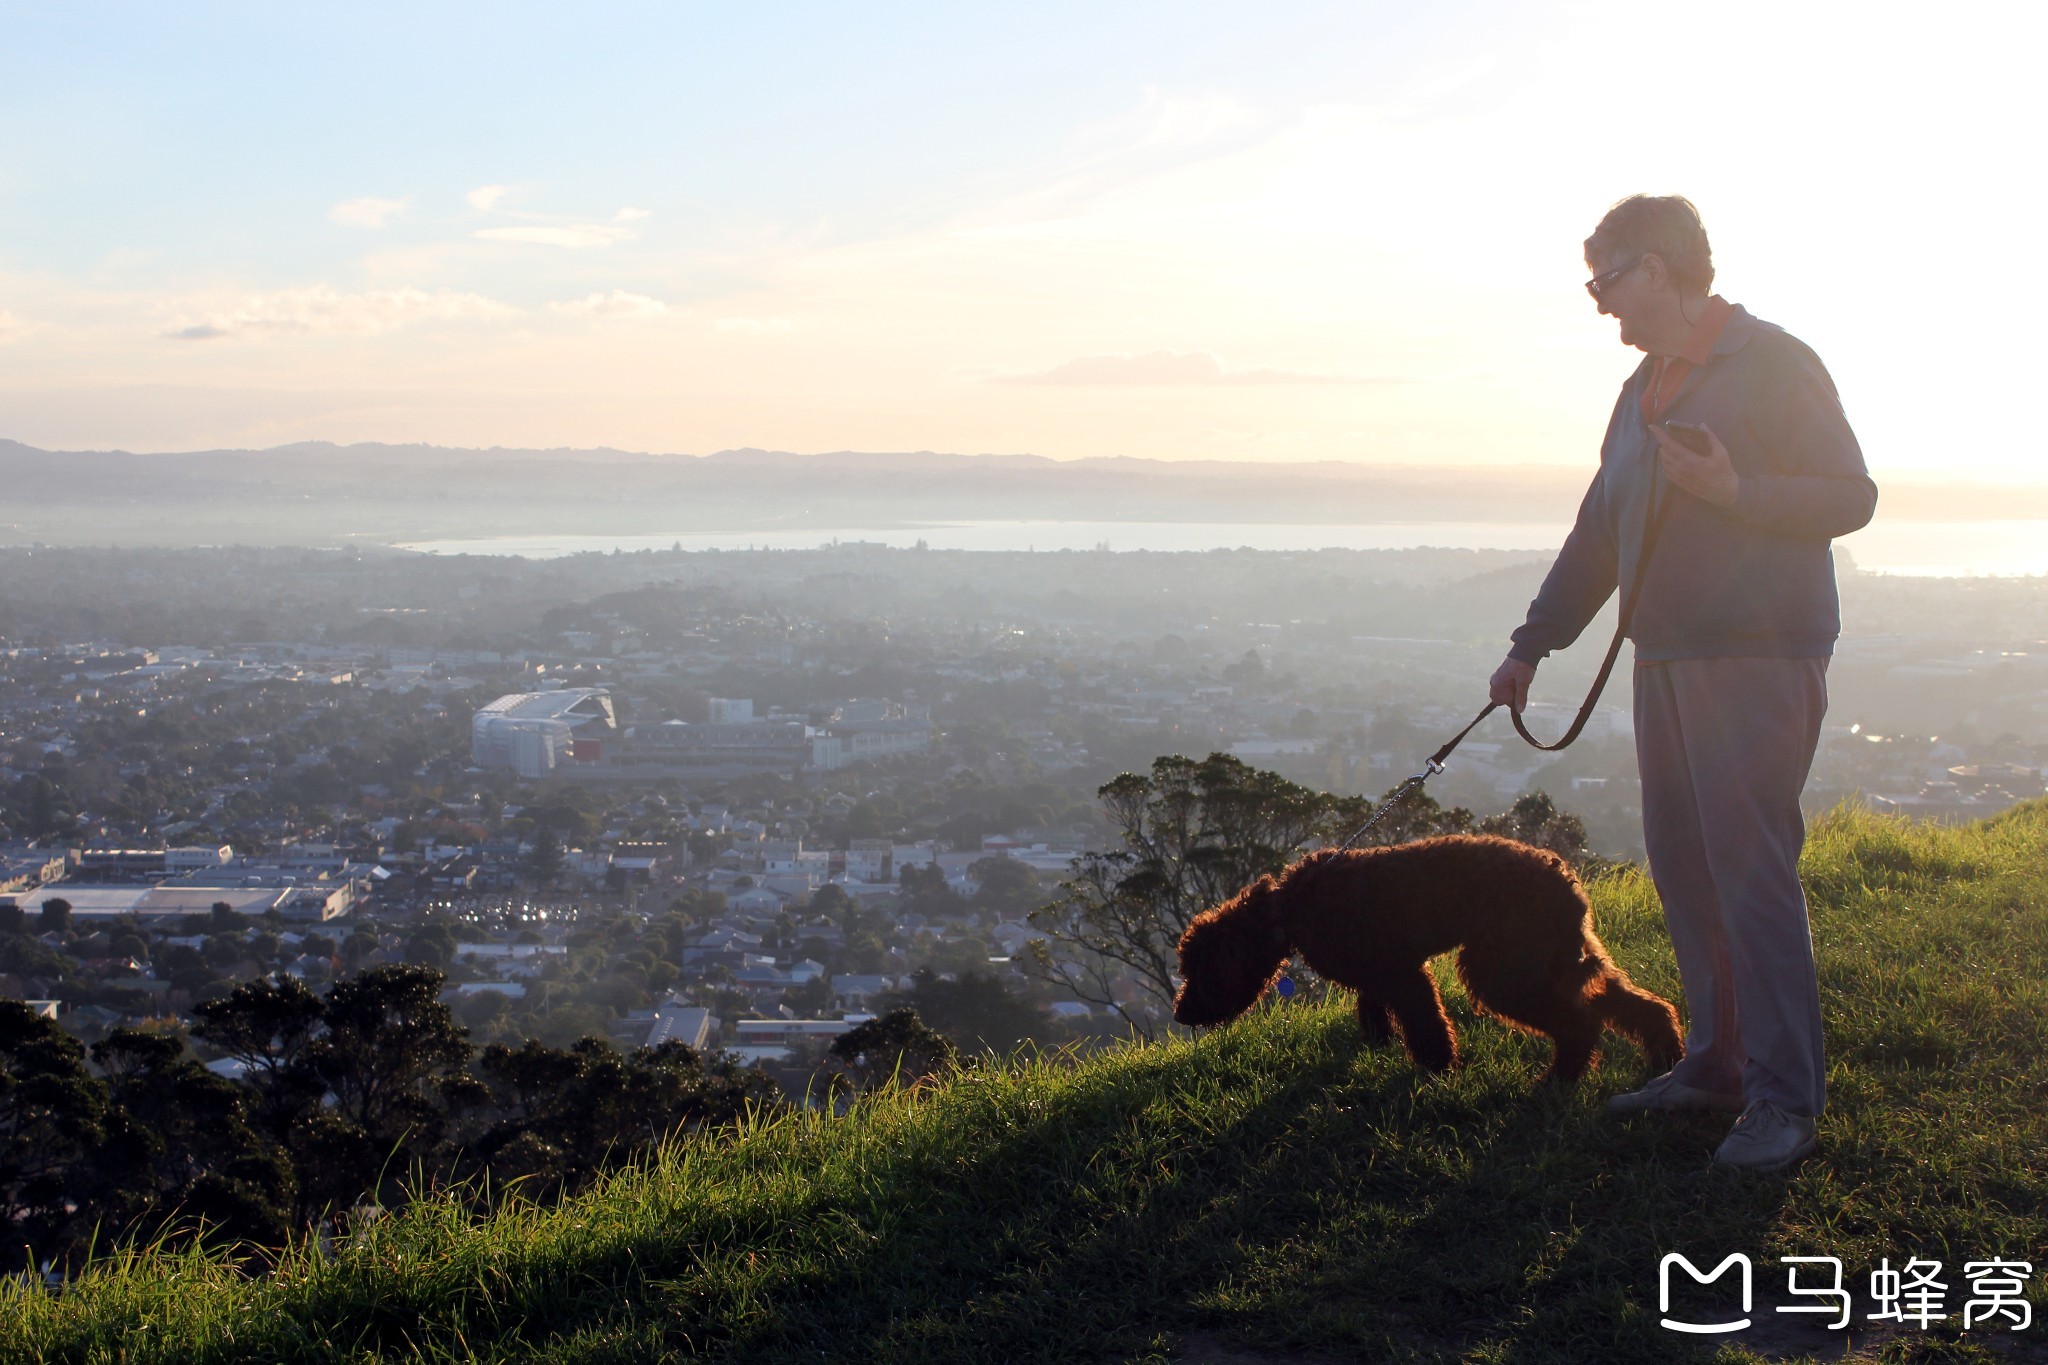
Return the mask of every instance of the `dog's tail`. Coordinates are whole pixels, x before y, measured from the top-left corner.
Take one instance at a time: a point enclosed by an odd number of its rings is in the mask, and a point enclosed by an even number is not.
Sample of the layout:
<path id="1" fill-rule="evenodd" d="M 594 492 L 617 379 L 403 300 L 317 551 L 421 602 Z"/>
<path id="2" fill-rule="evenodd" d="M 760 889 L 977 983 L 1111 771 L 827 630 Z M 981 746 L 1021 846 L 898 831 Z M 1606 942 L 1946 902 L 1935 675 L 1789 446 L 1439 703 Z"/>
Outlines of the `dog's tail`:
<path id="1" fill-rule="evenodd" d="M 1640 1043 L 1652 1071 L 1661 1073 L 1670 1069 L 1685 1053 L 1676 1010 L 1667 1000 L 1639 988 L 1616 966 L 1603 973 L 1590 991 L 1587 998 L 1609 1026 Z"/>

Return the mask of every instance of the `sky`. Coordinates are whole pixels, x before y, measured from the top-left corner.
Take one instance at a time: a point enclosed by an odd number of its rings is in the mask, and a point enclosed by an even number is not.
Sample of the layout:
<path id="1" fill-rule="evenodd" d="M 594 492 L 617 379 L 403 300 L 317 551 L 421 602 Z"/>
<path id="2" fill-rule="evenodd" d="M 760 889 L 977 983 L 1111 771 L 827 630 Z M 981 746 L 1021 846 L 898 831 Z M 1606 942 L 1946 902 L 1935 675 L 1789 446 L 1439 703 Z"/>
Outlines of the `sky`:
<path id="1" fill-rule="evenodd" d="M 705 452 L 736 447 L 1037 453 L 1049 457 L 1591 465 L 1616 388 L 1636 360 L 1583 292 L 1582 240 L 1610 202 L 1632 192 L 1687 193 L 1704 212 L 1724 295 L 1803 337 L 1830 366 L 1875 472 L 1987 482 L 2048 482 L 2035 401 L 2045 351 L 2034 301 L 2043 221 L 2040 9 L 2014 5 L 1487 3 L 690 4 L 0 4 L 0 436 L 48 448 L 204 449 L 324 440 Z"/>

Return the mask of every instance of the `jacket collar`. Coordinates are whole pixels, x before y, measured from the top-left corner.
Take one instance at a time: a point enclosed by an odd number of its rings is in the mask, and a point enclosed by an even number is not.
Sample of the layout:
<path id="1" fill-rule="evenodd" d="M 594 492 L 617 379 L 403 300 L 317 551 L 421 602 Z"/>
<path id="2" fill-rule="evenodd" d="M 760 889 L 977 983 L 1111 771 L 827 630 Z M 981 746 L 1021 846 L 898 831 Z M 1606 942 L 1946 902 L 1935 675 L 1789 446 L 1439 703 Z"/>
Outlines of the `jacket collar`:
<path id="1" fill-rule="evenodd" d="M 1713 348 L 1713 354 L 1717 356 L 1730 354 L 1741 349 L 1756 335 L 1762 324 L 1740 305 L 1731 305 L 1731 312 Z"/>
<path id="2" fill-rule="evenodd" d="M 1739 304 L 1730 305 L 1731 311 L 1712 349 L 1712 356 L 1719 357 L 1739 351 L 1766 326 Z M 1654 371 L 1658 357 L 1645 354 L 1630 378 L 1630 384 L 1646 380 Z M 1680 397 L 1698 381 L 1697 367 L 1680 392 Z"/>

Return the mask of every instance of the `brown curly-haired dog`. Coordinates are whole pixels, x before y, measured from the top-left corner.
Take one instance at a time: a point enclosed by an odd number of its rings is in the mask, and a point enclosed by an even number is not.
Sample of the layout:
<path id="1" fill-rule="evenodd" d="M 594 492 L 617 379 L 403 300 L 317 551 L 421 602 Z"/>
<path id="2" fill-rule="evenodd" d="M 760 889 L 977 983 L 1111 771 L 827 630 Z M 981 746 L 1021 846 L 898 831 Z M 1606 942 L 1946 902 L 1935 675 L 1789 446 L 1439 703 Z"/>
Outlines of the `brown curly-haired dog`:
<path id="1" fill-rule="evenodd" d="M 1358 1019 L 1369 1042 L 1387 1039 L 1390 1015 L 1415 1063 L 1434 1071 L 1449 1070 L 1458 1062 L 1456 1036 L 1426 963 L 1435 955 L 1459 947 L 1457 970 L 1478 1011 L 1553 1039 L 1555 1057 L 1546 1079 L 1571 1084 L 1595 1063 L 1602 1028 L 1611 1027 L 1641 1043 L 1653 1074 L 1669 1070 L 1684 1050 L 1672 1004 L 1635 986 L 1608 956 L 1592 929 L 1590 905 L 1574 873 L 1556 853 L 1491 836 L 1451 835 L 1390 847 L 1314 853 L 1276 877 L 1268 876 L 1193 921 L 1178 944 L 1183 985 L 1174 1004 L 1175 1019 L 1186 1025 L 1220 1024 L 1241 1015 L 1263 995 L 1294 951 L 1322 977 L 1356 990 Z"/>

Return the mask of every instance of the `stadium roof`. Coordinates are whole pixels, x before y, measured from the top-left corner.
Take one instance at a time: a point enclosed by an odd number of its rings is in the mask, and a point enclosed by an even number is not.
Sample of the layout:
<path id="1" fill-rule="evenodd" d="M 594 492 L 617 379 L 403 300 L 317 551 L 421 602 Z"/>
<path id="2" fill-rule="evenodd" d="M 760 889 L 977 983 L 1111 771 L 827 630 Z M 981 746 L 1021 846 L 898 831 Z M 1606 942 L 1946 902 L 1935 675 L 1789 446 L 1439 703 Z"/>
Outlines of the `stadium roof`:
<path id="1" fill-rule="evenodd" d="M 476 715 L 526 719 L 561 719 L 574 724 L 590 720 L 601 720 L 609 725 L 616 725 L 609 692 L 600 688 L 563 688 L 548 691 L 504 695 L 480 708 Z"/>

